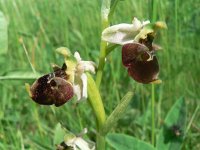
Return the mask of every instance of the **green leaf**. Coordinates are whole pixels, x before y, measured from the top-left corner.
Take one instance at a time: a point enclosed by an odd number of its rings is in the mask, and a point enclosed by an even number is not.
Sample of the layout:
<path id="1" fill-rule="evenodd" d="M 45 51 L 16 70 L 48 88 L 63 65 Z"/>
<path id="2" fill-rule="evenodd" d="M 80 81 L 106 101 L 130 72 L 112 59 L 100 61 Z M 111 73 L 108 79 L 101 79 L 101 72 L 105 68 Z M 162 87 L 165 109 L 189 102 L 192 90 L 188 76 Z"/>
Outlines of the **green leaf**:
<path id="1" fill-rule="evenodd" d="M 103 135 L 107 134 L 110 130 L 117 122 L 123 115 L 124 114 L 127 107 L 128 107 L 129 103 L 130 102 L 133 95 L 133 92 L 128 92 L 122 99 L 120 104 L 117 105 L 117 106 L 107 119 L 103 126 L 101 130 L 100 130 L 102 135 Z"/>
<path id="2" fill-rule="evenodd" d="M 136 138 L 128 135 L 123 134 L 119 134 L 113 133 L 112 134 L 108 134 L 106 137 L 106 140 L 110 146 L 111 146 L 116 150 L 155 150 L 155 148 L 151 145 L 150 144 Z"/>
<path id="3" fill-rule="evenodd" d="M 56 126 L 55 130 L 54 131 L 54 140 L 53 141 L 54 145 L 58 145 L 59 144 L 63 141 L 64 141 L 65 131 L 63 127 L 62 127 L 60 123 L 59 122 Z"/>
<path id="4" fill-rule="evenodd" d="M 36 79 L 40 76 L 42 76 L 38 73 L 34 74 L 33 72 L 27 71 L 13 71 L 8 73 L 4 76 L 0 76 L 0 80 L 27 80 L 31 79 L 29 80 L 33 79 Z"/>
<path id="5" fill-rule="evenodd" d="M 99 129 L 104 123 L 106 118 L 106 117 L 104 108 L 102 100 L 98 89 L 95 82 L 92 77 L 89 73 L 87 73 L 88 83 L 88 93 L 89 101 L 91 105 L 97 119 Z"/>
<path id="6" fill-rule="evenodd" d="M 0 56 L 1 54 L 5 54 L 7 53 L 8 43 L 8 39 L 7 26 L 7 22 L 2 12 L 0 10 Z"/>
<path id="7" fill-rule="evenodd" d="M 182 144 L 184 137 L 184 133 L 186 125 L 186 109 L 185 102 L 183 98 L 180 98 L 173 106 L 168 113 L 165 119 L 164 124 L 158 136 L 157 141 L 157 146 L 156 146 L 158 150 L 177 150 L 181 149 Z"/>

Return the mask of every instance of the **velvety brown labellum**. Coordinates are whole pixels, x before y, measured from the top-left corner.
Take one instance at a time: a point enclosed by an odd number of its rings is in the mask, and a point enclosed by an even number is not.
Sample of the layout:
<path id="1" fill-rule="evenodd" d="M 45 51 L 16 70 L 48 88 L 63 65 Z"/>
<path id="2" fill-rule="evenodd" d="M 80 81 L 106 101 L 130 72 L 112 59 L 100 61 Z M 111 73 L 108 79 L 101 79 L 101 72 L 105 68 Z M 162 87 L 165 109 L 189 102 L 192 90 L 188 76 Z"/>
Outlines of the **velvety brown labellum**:
<path id="1" fill-rule="evenodd" d="M 128 43 L 130 44 L 125 44 L 122 49 L 122 61 L 123 65 L 127 67 L 131 65 L 131 63 L 135 60 L 142 61 L 146 61 L 148 60 L 150 56 L 150 51 L 148 54 L 148 48 L 146 46 L 139 43 Z"/>
<path id="2" fill-rule="evenodd" d="M 149 51 L 149 50 L 145 45 L 138 43 L 127 43 L 129 44 L 125 44 L 122 48 L 122 61 L 124 66 L 128 68 L 128 72 L 131 77 L 138 82 L 147 84 L 153 81 L 157 80 L 158 75 L 159 71 L 159 67 L 158 62 L 156 56 L 153 56 L 153 51 Z"/>
<path id="3" fill-rule="evenodd" d="M 133 64 L 132 62 L 129 68 L 128 66 L 128 72 L 130 76 L 138 82 L 147 84 L 148 83 L 152 82 L 158 79 L 159 68 L 157 59 L 154 55 L 153 60 L 149 61 L 133 61 Z"/>
<path id="4" fill-rule="evenodd" d="M 32 98 L 36 103 L 44 105 L 50 105 L 55 104 L 55 106 L 60 106 L 67 102 L 67 101 L 73 97 L 73 88 L 71 84 L 65 80 L 59 77 L 54 77 L 50 79 L 49 78 L 50 75 L 49 74 L 41 77 L 32 84 L 30 91 L 31 89 Z"/>
<path id="5" fill-rule="evenodd" d="M 30 89 L 32 97 L 31 97 L 36 103 L 44 105 L 50 105 L 55 104 L 55 106 L 60 106 L 67 102 L 67 101 L 73 97 L 73 89 L 72 85 L 68 82 L 67 83 L 68 76 L 65 71 L 65 70 L 67 67 L 64 63 L 62 67 L 63 68 L 55 67 L 54 68 L 54 72 L 43 76 L 36 80 L 33 84 Z"/>

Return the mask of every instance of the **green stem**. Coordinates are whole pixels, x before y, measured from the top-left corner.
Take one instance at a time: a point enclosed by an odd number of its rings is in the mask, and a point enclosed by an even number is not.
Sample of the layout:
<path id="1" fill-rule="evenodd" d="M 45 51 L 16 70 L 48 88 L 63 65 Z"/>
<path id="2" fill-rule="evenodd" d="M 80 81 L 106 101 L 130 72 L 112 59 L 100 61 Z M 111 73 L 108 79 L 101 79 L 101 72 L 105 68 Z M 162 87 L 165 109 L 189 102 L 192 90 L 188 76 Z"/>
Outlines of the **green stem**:
<path id="1" fill-rule="evenodd" d="M 96 149 L 99 150 L 105 150 L 105 137 L 99 134 L 97 134 L 96 141 L 97 139 L 96 144 Z"/>
<path id="2" fill-rule="evenodd" d="M 151 142 L 153 146 L 155 143 L 155 86 L 156 85 L 152 84 L 152 90 L 151 105 L 151 124 L 152 128 L 151 132 L 152 130 L 151 137 Z"/>
<path id="3" fill-rule="evenodd" d="M 96 84 L 98 88 L 100 87 L 103 71 L 103 70 L 105 63 L 106 52 L 107 46 L 107 42 L 101 40 L 100 49 L 99 63 L 97 73 L 96 80 Z M 109 26 L 109 18 L 108 18 L 110 10 L 111 0 L 104 0 L 102 1 L 101 14 L 101 20 L 102 26 L 101 24 L 102 29 L 101 29 L 102 31 Z"/>
<path id="4" fill-rule="evenodd" d="M 98 131 L 96 139 L 96 149 L 99 150 L 105 150 L 105 137 L 99 134 L 101 128 L 105 122 L 106 118 L 104 107 L 98 90 L 100 86 L 102 78 L 104 65 L 105 65 L 105 61 L 107 45 L 107 42 L 101 40 L 100 47 L 100 51 L 99 62 L 96 79 L 96 85 L 95 82 L 90 82 L 92 83 L 91 87 L 91 93 L 88 95 L 94 96 L 93 98 L 90 97 L 90 102 L 92 106 L 94 111 L 97 118 L 98 127 Z M 101 13 L 101 23 L 102 31 L 109 26 L 109 18 L 108 18 L 110 10 L 111 2 L 111 0 L 102 0 Z M 97 100 L 94 95 L 94 93 L 92 93 L 94 87 L 96 87 L 96 92 L 99 97 Z M 96 103 L 97 103 L 100 105 L 96 105 L 94 101 L 96 99 Z M 100 111 L 101 112 L 96 111 L 96 109 Z M 88 92 L 90 91 L 88 88 Z M 90 78 L 91 79 L 93 80 L 94 79 Z"/>
<path id="5" fill-rule="evenodd" d="M 177 0 L 175 0 L 175 48 L 178 49 L 180 49 L 178 47 L 179 43 L 178 32 L 179 32 L 178 27 L 178 7 L 179 1 Z"/>
<path id="6" fill-rule="evenodd" d="M 157 18 L 157 0 L 152 0 L 152 22 L 155 22 Z"/>
<path id="7" fill-rule="evenodd" d="M 105 60 L 106 54 L 107 43 L 103 41 L 101 41 L 100 54 L 99 59 L 99 63 L 97 73 L 96 80 L 96 84 L 99 89 L 100 86 L 103 73 L 103 69 L 105 64 Z"/>
<path id="8" fill-rule="evenodd" d="M 155 86 L 156 85 L 152 84 L 152 90 L 151 105 L 151 123 L 152 127 L 151 140 L 152 145 L 156 146 L 155 145 Z M 158 4 L 157 0 L 152 0 L 152 22 L 155 22 L 157 18 L 157 4 Z"/>

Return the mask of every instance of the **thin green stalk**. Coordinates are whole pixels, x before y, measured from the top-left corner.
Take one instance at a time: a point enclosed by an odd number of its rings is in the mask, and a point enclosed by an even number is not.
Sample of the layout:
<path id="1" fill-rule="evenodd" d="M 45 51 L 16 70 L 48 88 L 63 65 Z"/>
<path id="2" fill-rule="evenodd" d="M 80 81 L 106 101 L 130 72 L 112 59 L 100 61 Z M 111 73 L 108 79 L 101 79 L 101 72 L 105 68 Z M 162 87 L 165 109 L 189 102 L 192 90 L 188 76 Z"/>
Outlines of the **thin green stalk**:
<path id="1" fill-rule="evenodd" d="M 28 52 L 25 45 L 23 41 L 23 39 L 20 40 L 20 41 L 22 45 L 24 50 L 29 63 L 34 74 L 36 75 L 36 71 L 31 62 L 30 58 L 28 54 Z"/>
<path id="2" fill-rule="evenodd" d="M 99 150 L 105 150 L 105 137 L 99 134 L 97 134 L 96 141 L 97 139 L 96 144 L 96 149 Z"/>
<path id="3" fill-rule="evenodd" d="M 178 0 L 175 0 L 175 40 L 176 48 L 177 50 L 178 40 Z"/>
<path id="4" fill-rule="evenodd" d="M 195 110 L 191 118 L 187 127 L 185 131 L 185 135 L 187 135 L 188 132 L 194 120 L 194 119 L 196 116 L 200 107 L 200 105 L 198 105 Z"/>
<path id="5" fill-rule="evenodd" d="M 156 146 L 155 145 L 155 86 L 156 85 L 152 84 L 152 91 L 151 95 L 152 93 L 151 102 L 151 124 L 152 128 L 151 131 L 152 129 L 151 133 L 152 131 L 151 136 L 151 141 L 152 145 Z M 152 0 L 152 22 L 155 22 L 157 18 L 157 7 L 158 1 L 156 0 Z"/>
<path id="6" fill-rule="evenodd" d="M 99 63 L 97 73 L 96 80 L 96 84 L 99 89 L 101 82 L 102 78 L 103 70 L 105 63 L 106 52 L 107 46 L 107 42 L 101 40 L 100 49 Z M 101 24 L 102 30 L 102 31 L 109 26 L 109 18 L 108 18 L 110 10 L 111 0 L 104 0 L 102 1 L 101 14 L 101 20 L 102 26 Z"/>
<path id="7" fill-rule="evenodd" d="M 157 18 L 157 0 L 152 0 L 152 22 L 155 22 Z"/>
<path id="8" fill-rule="evenodd" d="M 100 133 L 100 130 L 103 125 L 104 124 L 106 119 L 105 114 L 105 112 L 102 100 L 101 99 L 98 89 L 99 89 L 101 82 L 103 73 L 103 69 L 105 64 L 106 51 L 107 47 L 107 42 L 101 40 L 100 47 L 100 51 L 99 62 L 96 79 L 96 85 L 95 83 L 93 84 L 97 89 L 97 93 L 99 96 L 99 100 L 95 102 L 97 102 L 102 105 L 99 106 L 94 104 L 94 99 L 89 98 L 92 100 L 90 101 L 94 111 L 96 111 L 95 109 L 97 109 L 101 110 L 99 113 L 101 114 L 99 115 L 97 111 L 96 113 L 95 114 L 97 118 L 98 126 L 98 131 L 97 135 L 96 140 L 97 140 L 96 142 L 97 150 L 105 150 L 105 137 L 99 134 L 98 133 Z M 101 12 L 101 25 L 102 31 L 109 26 L 109 18 L 108 18 L 110 10 L 111 2 L 111 0 L 104 0 L 102 1 Z M 90 94 L 93 95 L 93 93 Z M 92 86 L 91 88 L 93 88 Z M 92 89 L 91 91 L 93 91 Z"/>
<path id="9" fill-rule="evenodd" d="M 101 41 L 100 53 L 99 60 L 98 71 L 97 69 L 96 84 L 99 89 L 101 82 L 103 73 L 103 69 L 105 64 L 106 51 L 107 47 L 107 43 L 103 41 Z"/>
<path id="10" fill-rule="evenodd" d="M 151 127 L 152 125 L 151 133 L 152 131 L 151 136 L 151 142 L 153 146 L 155 143 L 155 86 L 156 85 L 152 84 L 152 90 L 151 105 Z"/>

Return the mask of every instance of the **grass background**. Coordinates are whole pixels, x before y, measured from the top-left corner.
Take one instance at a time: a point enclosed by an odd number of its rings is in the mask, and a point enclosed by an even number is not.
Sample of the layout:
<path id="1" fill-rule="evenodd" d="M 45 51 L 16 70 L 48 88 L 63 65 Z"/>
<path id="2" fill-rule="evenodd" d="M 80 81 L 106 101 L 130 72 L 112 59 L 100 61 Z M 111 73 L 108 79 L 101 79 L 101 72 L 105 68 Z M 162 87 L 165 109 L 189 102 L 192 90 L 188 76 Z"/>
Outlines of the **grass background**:
<path id="1" fill-rule="evenodd" d="M 0 57 L 0 75 L 3 76 L 9 75 L 16 76 L 18 75 L 28 77 L 33 74 L 31 68 L 19 39 L 22 37 L 27 49 L 30 59 L 36 70 L 42 74 L 48 73 L 52 71 L 50 63 L 55 63 L 62 65 L 64 59 L 55 53 L 55 49 L 62 46 L 66 46 L 73 51 L 79 51 L 82 57 L 86 60 L 92 60 L 98 63 L 99 47 L 101 33 L 100 14 L 100 8 L 101 2 L 98 0 L 89 0 L 85 1 L 81 0 L 61 0 L 57 1 L 49 0 L 0 0 L 0 9 L 4 14 L 9 22 L 8 31 L 8 50 L 7 54 Z M 200 28 L 200 3 L 196 0 L 167 0 L 158 2 L 158 16 L 159 20 L 166 21 L 169 29 L 158 34 L 156 42 L 162 46 L 163 50 L 157 53 L 160 65 L 160 77 L 164 82 L 160 85 L 156 85 L 156 128 L 159 129 L 167 112 L 178 98 L 183 97 L 186 99 L 187 107 L 187 120 L 190 121 L 194 111 L 199 104 L 200 94 L 200 71 L 199 67 L 200 53 L 200 44 L 199 40 Z M 0 80 L 0 149 L 54 149 L 53 141 L 54 135 L 54 130 L 57 123 L 61 122 L 65 127 L 73 132 L 78 133 L 86 126 L 89 130 L 88 136 L 94 140 L 95 134 L 95 119 L 86 101 L 77 106 L 73 100 L 60 108 L 40 106 L 31 101 L 24 87 L 25 82 L 32 83 L 33 80 L 26 80 Z M 119 47 L 108 57 L 104 71 L 104 75 L 101 87 L 101 94 L 106 107 L 106 113 L 109 114 L 127 91 L 131 90 L 136 92 L 132 102 L 125 115 L 113 130 L 113 132 L 122 132 L 139 138 L 146 141 L 150 141 L 150 128 L 151 130 L 149 102 L 151 95 L 151 86 L 139 84 L 129 78 L 125 68 L 121 65 L 121 51 Z M 143 0 L 138 1 L 134 0 L 124 0 L 119 3 L 110 24 L 125 23 L 131 23 L 134 16 L 144 20 L 151 18 L 151 1 Z M 185 139 L 183 149 L 200 149 L 200 121 L 199 123 L 200 113 L 198 112 Z"/>

